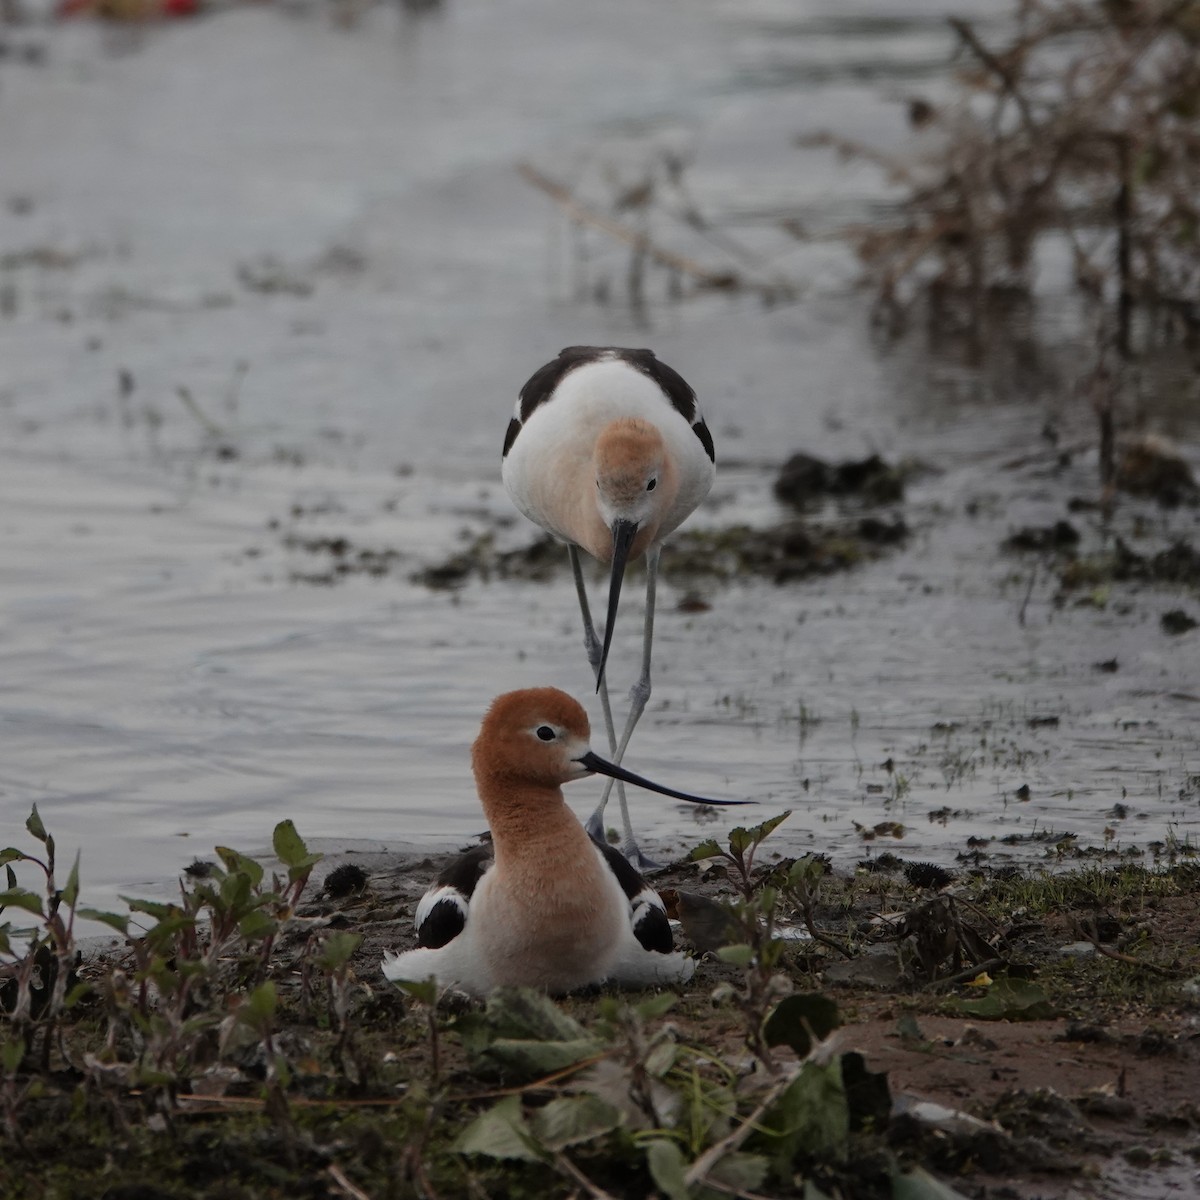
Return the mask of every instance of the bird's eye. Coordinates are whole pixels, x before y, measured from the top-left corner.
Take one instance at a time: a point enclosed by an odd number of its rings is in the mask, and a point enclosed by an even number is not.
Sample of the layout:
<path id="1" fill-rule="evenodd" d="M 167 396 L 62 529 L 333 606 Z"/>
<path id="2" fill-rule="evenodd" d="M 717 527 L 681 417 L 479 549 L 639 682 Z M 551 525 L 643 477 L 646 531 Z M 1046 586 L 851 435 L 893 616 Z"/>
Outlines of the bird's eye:
<path id="1" fill-rule="evenodd" d="M 554 740 L 556 736 L 554 729 L 547 725 L 541 725 L 536 730 L 536 736 L 541 740 L 545 742 L 549 742 Z"/>
<path id="2" fill-rule="evenodd" d="M 650 492 L 654 491 L 657 485 L 657 478 L 653 478 L 648 481 L 646 487 L 646 491 Z"/>

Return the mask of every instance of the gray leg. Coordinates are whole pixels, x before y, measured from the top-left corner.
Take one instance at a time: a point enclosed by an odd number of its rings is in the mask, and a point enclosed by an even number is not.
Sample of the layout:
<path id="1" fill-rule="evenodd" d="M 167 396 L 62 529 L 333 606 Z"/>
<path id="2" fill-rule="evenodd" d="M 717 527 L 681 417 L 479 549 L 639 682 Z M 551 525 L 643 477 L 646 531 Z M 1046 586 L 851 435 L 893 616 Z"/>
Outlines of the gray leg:
<path id="1" fill-rule="evenodd" d="M 647 578 L 643 652 L 641 673 L 631 692 L 631 708 L 621 740 L 614 753 L 614 763 L 620 763 L 636 726 L 642 715 L 651 693 L 651 659 L 659 552 L 656 546 L 647 551 L 645 563 Z M 639 869 L 648 869 L 661 865 L 647 858 L 641 851 L 634 837 L 623 795 L 621 797 L 625 836 L 621 850 Z"/>
<path id="2" fill-rule="evenodd" d="M 578 548 L 569 544 L 568 549 L 583 621 L 585 648 L 594 676 L 598 674 L 603 644 L 596 634 L 591 616 Z M 614 780 L 608 779 L 600 803 L 585 824 L 586 831 L 593 837 L 602 842 L 607 841 L 603 818 Z M 610 756 L 615 755 L 617 750 L 615 727 L 612 715 L 606 680 L 600 679 L 599 690 L 608 741 Z M 632 837 L 623 783 L 618 783 L 618 798 L 624 823 L 626 841 Z"/>

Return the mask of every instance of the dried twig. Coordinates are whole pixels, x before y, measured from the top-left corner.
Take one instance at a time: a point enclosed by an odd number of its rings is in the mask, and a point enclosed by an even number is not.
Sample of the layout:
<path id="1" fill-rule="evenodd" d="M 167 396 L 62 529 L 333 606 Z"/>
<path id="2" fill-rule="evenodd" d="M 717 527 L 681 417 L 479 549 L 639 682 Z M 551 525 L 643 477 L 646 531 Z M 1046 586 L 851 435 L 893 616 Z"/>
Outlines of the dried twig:
<path id="1" fill-rule="evenodd" d="M 797 1071 L 787 1073 L 773 1084 L 757 1107 L 745 1120 L 696 1159 L 686 1173 L 685 1182 L 690 1187 L 705 1180 L 708 1173 L 727 1155 L 736 1151 L 751 1133 L 755 1132 L 762 1117 L 795 1079 Z"/>
<path id="2" fill-rule="evenodd" d="M 589 1179 L 565 1154 L 560 1152 L 554 1155 L 553 1161 L 556 1168 L 584 1191 L 593 1200 L 617 1200 L 614 1196 Z"/>
<path id="3" fill-rule="evenodd" d="M 950 986 L 973 979 L 982 973 L 993 971 L 1005 965 L 1005 959 L 997 957 L 966 968 L 952 975 L 938 978 L 923 985 L 923 990 L 927 991 L 943 987 Z"/>
<path id="4" fill-rule="evenodd" d="M 1035 562 L 1031 571 L 1027 587 L 1021 604 L 1018 613 L 1018 623 L 1020 627 L 1024 628 L 1026 621 L 1026 614 L 1037 576 L 1038 568 L 1038 563 Z"/>
<path id="5" fill-rule="evenodd" d="M 830 935 L 824 934 L 817 929 L 811 915 L 806 909 L 802 909 L 802 918 L 806 928 L 812 938 L 817 942 L 839 953 L 848 959 L 853 959 L 857 956 L 849 947 Z"/>
<path id="6" fill-rule="evenodd" d="M 1077 935 L 1092 944 L 1096 952 L 1107 958 L 1149 971 L 1168 978 L 1177 978 L 1181 974 L 1178 970 L 1167 968 L 1122 952 L 1111 949 L 1100 942 L 1095 934 L 1094 930 L 1090 932 L 1084 924 L 1075 918 L 1071 923 Z"/>
<path id="7" fill-rule="evenodd" d="M 327 1168 L 327 1173 L 342 1192 L 353 1200 L 371 1200 L 368 1194 L 362 1191 L 348 1179 L 336 1163 L 331 1163 Z"/>
<path id="8" fill-rule="evenodd" d="M 528 182 L 542 191 L 562 207 L 572 221 L 597 228 L 658 264 L 687 276 L 706 288 L 729 290 L 755 290 L 773 299 L 781 289 L 776 285 L 755 283 L 730 270 L 713 270 L 680 253 L 658 245 L 644 233 L 634 230 L 582 202 L 563 185 L 551 179 L 526 162 L 517 163 L 518 173 Z"/>

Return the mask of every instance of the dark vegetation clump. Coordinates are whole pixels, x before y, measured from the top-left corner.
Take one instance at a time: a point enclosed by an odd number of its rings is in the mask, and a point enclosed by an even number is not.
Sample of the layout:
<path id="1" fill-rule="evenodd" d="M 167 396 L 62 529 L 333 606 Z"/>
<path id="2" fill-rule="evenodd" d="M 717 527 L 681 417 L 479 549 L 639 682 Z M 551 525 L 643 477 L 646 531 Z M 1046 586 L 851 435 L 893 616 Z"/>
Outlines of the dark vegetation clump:
<path id="1" fill-rule="evenodd" d="M 1060 520 L 1051 526 L 1041 527 L 1027 526 L 1012 534 L 1004 543 L 1006 548 L 1021 551 L 1065 550 L 1075 547 L 1080 541 L 1080 532 L 1066 520 Z"/>
<path id="2" fill-rule="evenodd" d="M 1182 635 L 1197 627 L 1198 622 L 1183 609 L 1172 609 L 1162 614 L 1160 621 L 1164 632 L 1173 635 Z"/>
<path id="3" fill-rule="evenodd" d="M 347 863 L 339 866 L 330 872 L 326 877 L 321 891 L 331 899 L 341 899 L 354 894 L 360 893 L 367 887 L 368 877 L 362 866 L 352 863 Z"/>
<path id="4" fill-rule="evenodd" d="M 860 460 L 847 460 L 840 463 L 830 463 L 809 454 L 800 452 L 792 455 L 782 466 L 773 488 L 776 499 L 798 509 L 828 497 L 855 497 L 868 504 L 887 504 L 903 501 L 905 470 L 888 464 L 878 455 L 872 455 Z"/>
<path id="5" fill-rule="evenodd" d="M 955 876 L 949 871 L 937 864 L 926 862 L 914 862 L 904 865 L 904 875 L 907 881 L 916 888 L 938 890 L 944 888 L 954 881 Z"/>
<path id="6" fill-rule="evenodd" d="M 1115 481 L 1117 486 L 1130 494 L 1155 498 L 1163 507 L 1172 508 L 1187 503 L 1195 504 L 1200 493 L 1190 466 L 1173 448 L 1156 437 L 1147 436 L 1134 439 L 1125 446 L 1118 461 Z"/>
<path id="7" fill-rule="evenodd" d="M 849 510 L 814 519 L 791 518 L 761 529 L 739 524 L 710 529 L 684 528 L 673 535 L 666 545 L 665 560 L 672 580 L 721 582 L 752 577 L 780 584 L 836 573 L 876 559 L 907 540 L 910 530 L 903 516 L 864 515 L 853 503 Z M 436 590 L 453 590 L 465 586 L 471 579 L 545 581 L 570 569 L 563 545 L 547 534 L 516 550 L 498 550 L 493 532 L 487 532 L 472 539 L 464 548 L 412 575 L 412 581 Z M 879 467 L 872 467 L 849 492 L 835 493 L 840 498 L 855 496 L 862 503 L 881 503 L 874 496 L 902 488 L 902 473 L 874 458 Z M 704 599 L 692 596 L 684 603 L 695 611 L 704 611 Z"/>
<path id="8" fill-rule="evenodd" d="M 909 532 L 902 518 L 889 523 L 866 517 L 819 522 L 795 520 L 763 529 L 740 525 L 711 530 L 684 530 L 675 535 L 668 547 L 671 574 L 724 581 L 755 576 L 779 584 L 835 573 L 879 557 L 883 548 L 902 542 Z"/>
<path id="9" fill-rule="evenodd" d="M 1066 553 L 1060 558 L 1059 583 L 1063 592 L 1068 593 L 1075 589 L 1101 586 L 1115 581 L 1159 585 L 1169 585 L 1200 589 L 1200 553 L 1190 542 L 1180 539 L 1161 550 L 1147 554 L 1136 552 L 1120 537 L 1114 537 L 1111 549 L 1085 554 Z"/>

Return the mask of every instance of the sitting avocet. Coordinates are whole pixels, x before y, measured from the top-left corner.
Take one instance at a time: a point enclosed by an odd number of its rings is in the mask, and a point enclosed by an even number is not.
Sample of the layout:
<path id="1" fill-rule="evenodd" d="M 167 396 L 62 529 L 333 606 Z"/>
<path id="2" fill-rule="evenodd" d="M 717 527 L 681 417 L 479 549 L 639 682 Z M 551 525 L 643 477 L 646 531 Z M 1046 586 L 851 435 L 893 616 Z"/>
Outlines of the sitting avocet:
<path id="1" fill-rule="evenodd" d="M 561 784 L 598 772 L 693 803 L 737 804 L 745 801 L 709 800 L 658 785 L 597 757 L 589 748 L 589 722 L 581 704 L 555 688 L 540 688 L 507 693 L 493 701 L 472 750 L 472 763 L 479 796 L 492 833 L 492 846 L 479 846 L 455 861 L 428 889 L 417 908 L 418 949 L 385 956 L 382 973 L 390 980 L 419 981 L 433 977 L 439 985 L 481 995 L 500 985 L 532 986 L 557 994 L 600 983 L 640 987 L 684 981 L 694 972 L 694 961 L 675 950 L 663 902 L 619 851 L 593 840 L 564 801 Z"/>

